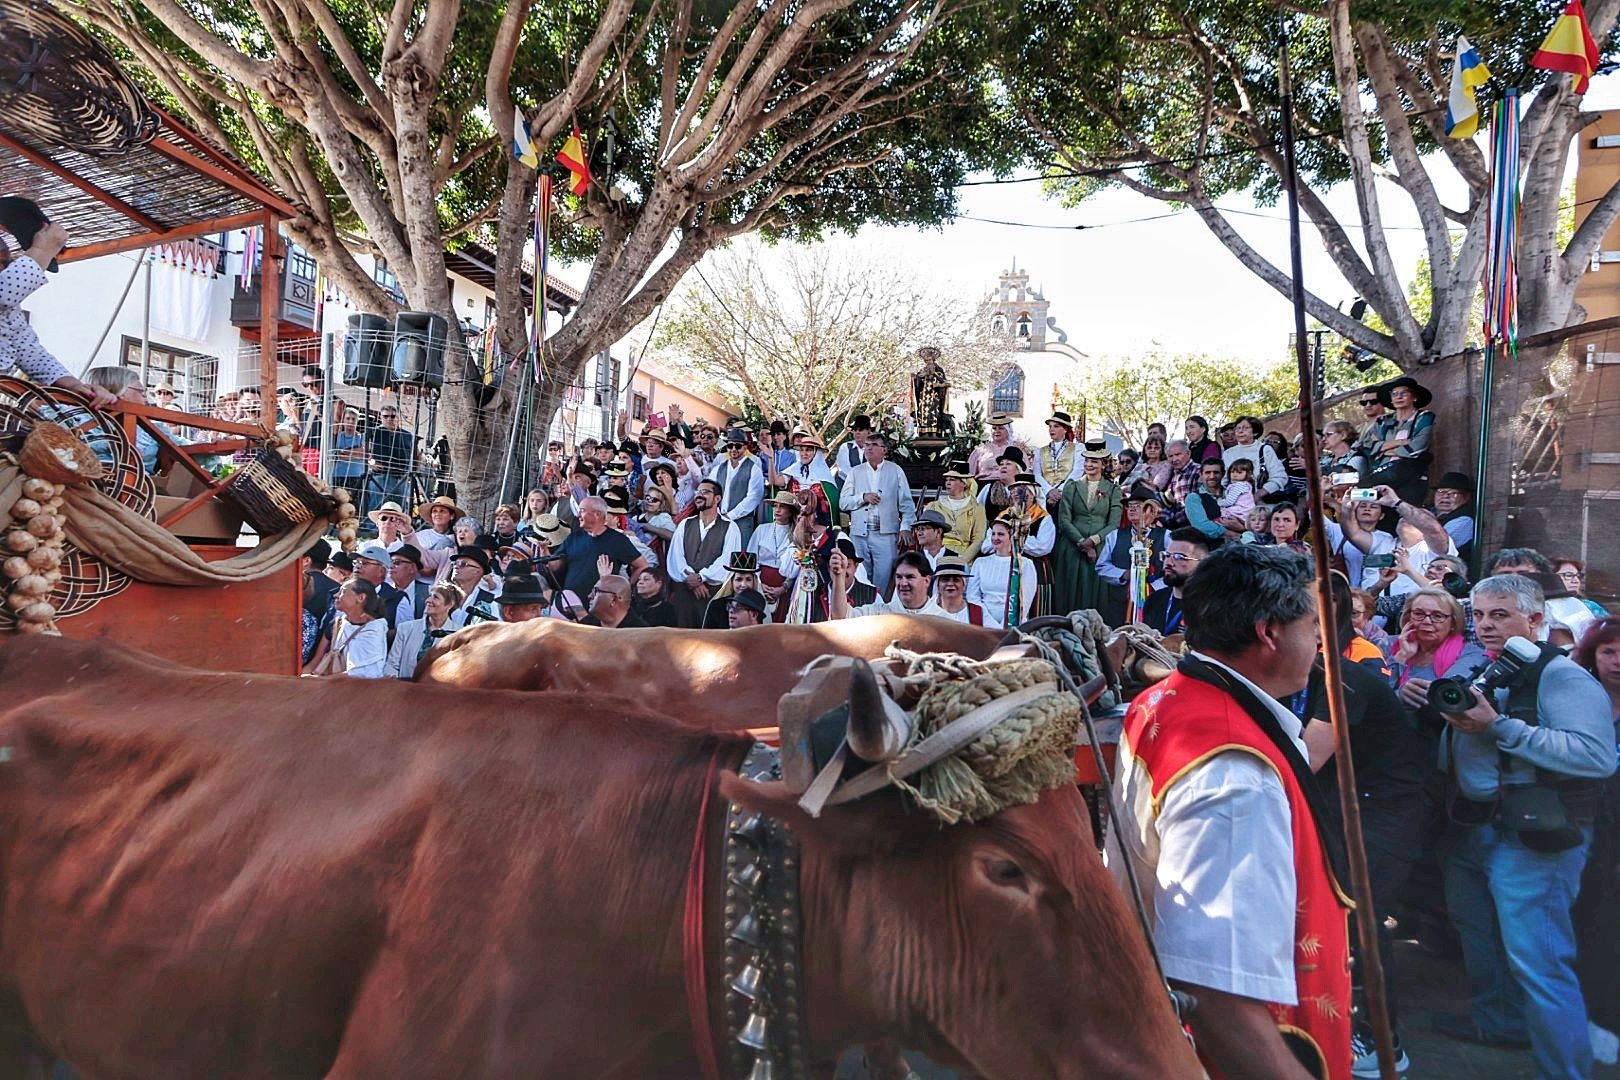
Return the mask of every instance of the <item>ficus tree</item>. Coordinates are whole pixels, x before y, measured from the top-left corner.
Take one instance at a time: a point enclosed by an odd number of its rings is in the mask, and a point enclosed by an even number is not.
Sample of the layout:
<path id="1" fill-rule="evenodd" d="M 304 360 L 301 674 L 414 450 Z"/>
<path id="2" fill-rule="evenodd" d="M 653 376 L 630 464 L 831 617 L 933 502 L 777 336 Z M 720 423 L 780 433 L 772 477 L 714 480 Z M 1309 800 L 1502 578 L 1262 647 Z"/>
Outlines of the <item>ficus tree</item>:
<path id="1" fill-rule="evenodd" d="M 875 223 L 938 223 L 952 212 L 955 186 L 970 169 L 1011 165 L 1017 137 L 987 114 L 991 12 L 970 0 L 776 0 L 734 5 L 680 0 L 566 0 L 553 4 L 430 0 L 70 0 L 74 10 L 120 49 L 208 136 L 229 145 L 265 174 L 299 211 L 286 229 L 362 307 L 386 313 L 396 305 L 352 256 L 357 246 L 385 258 L 411 308 L 451 315 L 444 251 L 461 237 L 477 236 L 497 249 L 497 320 L 505 354 L 522 355 L 527 337 L 521 285 L 538 174 L 512 158 L 509 147 L 515 109 L 528 120 L 546 168 L 568 129 L 578 124 L 590 149 L 595 180 L 583 195 L 560 201 L 553 255 L 590 261 L 581 303 L 547 344 L 548 369 L 534 408 L 544 419 L 587 361 L 645 319 L 705 252 L 748 232 L 798 240 Z M 512 421 L 517 379 L 494 395 L 476 392 L 464 347 L 452 340 L 441 407 L 460 494 L 481 512 L 499 497 L 500 458 Z"/>
<path id="2" fill-rule="evenodd" d="M 1587 207 L 1577 229 L 1560 238 L 1559 207 L 1571 138 L 1596 116 L 1583 111 L 1570 76 L 1530 70 L 1527 62 L 1550 29 L 1557 6 L 1489 0 L 1336 0 L 1281 10 L 1265 0 L 1152 0 L 1125 6 L 1094 0 L 1029 0 L 1018 5 L 1002 67 L 1001 106 L 1049 155 L 1049 188 L 1072 203 L 1110 185 L 1191 209 L 1241 264 L 1284 295 L 1292 294 L 1288 270 L 1257 251 L 1218 200 L 1241 191 L 1267 203 L 1281 193 L 1283 166 L 1279 50 L 1281 18 L 1289 24 L 1302 215 L 1342 276 L 1378 318 L 1360 323 L 1343 310 L 1345 297 L 1307 292 L 1308 313 L 1339 335 L 1408 369 L 1460 351 L 1478 331 L 1474 309 L 1485 260 L 1489 177 L 1485 141 L 1447 138 L 1444 129 L 1452 52 L 1457 35 L 1465 32 L 1496 75 L 1479 93 L 1482 113 L 1505 87 L 1535 88 L 1521 106 L 1520 335 L 1561 328 L 1584 318 L 1574 303 L 1575 285 L 1620 210 L 1620 182 Z M 1424 296 L 1411 298 L 1389 251 L 1387 224 L 1392 201 L 1405 201 L 1421 223 L 1428 271 Z M 1592 0 L 1587 9 L 1593 34 L 1611 54 L 1619 0 Z M 1342 183 L 1355 195 L 1355 219 L 1341 220 L 1322 195 Z"/>

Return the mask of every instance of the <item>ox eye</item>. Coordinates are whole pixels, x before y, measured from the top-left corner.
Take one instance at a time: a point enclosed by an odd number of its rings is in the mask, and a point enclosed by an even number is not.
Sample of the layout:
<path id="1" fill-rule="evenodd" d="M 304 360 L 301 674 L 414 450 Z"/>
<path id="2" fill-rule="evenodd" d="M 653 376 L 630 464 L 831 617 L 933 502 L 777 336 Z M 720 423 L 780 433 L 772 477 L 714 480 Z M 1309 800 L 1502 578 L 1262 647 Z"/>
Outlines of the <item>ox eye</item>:
<path id="1" fill-rule="evenodd" d="M 987 856 L 980 861 L 980 870 L 990 885 L 1003 889 L 1010 889 L 1026 894 L 1032 891 L 1031 884 L 1026 874 L 1018 864 L 1009 858 L 998 856 Z"/>

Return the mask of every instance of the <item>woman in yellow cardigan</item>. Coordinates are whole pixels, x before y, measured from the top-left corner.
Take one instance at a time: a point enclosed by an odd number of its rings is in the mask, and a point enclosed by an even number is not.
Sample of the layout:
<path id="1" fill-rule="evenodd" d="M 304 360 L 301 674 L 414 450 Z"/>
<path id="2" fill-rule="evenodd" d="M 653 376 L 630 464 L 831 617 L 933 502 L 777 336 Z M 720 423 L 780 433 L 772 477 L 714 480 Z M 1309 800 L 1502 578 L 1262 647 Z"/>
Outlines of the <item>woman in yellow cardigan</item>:
<path id="1" fill-rule="evenodd" d="M 941 497 L 928 504 L 924 509 L 937 511 L 950 524 L 943 540 L 944 546 L 958 552 L 963 559 L 969 563 L 978 556 L 987 530 L 985 510 L 976 498 L 976 485 L 965 461 L 953 461 L 944 475 L 945 492 Z"/>

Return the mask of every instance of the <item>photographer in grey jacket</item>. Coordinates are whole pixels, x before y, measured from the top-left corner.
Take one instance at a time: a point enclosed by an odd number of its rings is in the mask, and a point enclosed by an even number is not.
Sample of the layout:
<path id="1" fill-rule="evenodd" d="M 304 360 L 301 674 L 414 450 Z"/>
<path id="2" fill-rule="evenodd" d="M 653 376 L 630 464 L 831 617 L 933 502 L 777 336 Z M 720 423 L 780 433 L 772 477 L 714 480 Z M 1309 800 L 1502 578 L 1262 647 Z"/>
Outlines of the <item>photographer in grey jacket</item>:
<path id="1" fill-rule="evenodd" d="M 1448 908 L 1461 937 L 1473 995 L 1471 1017 L 1436 1017 L 1436 1028 L 1453 1037 L 1493 1046 L 1530 1046 L 1541 1078 L 1585 1078 L 1593 1069 L 1586 1011 L 1574 970 L 1575 946 L 1570 909 L 1578 890 L 1601 794 L 1601 780 L 1615 771 L 1614 730 L 1607 695 L 1595 678 L 1550 645 L 1533 646 L 1544 617 L 1544 593 L 1535 580 L 1507 573 L 1482 580 L 1471 591 L 1475 628 L 1480 644 L 1498 661 L 1511 638 L 1519 637 L 1531 660 L 1488 697 L 1475 688 L 1467 690 L 1465 711 L 1448 711 L 1440 759 L 1451 783 L 1450 823 L 1440 845 Z"/>

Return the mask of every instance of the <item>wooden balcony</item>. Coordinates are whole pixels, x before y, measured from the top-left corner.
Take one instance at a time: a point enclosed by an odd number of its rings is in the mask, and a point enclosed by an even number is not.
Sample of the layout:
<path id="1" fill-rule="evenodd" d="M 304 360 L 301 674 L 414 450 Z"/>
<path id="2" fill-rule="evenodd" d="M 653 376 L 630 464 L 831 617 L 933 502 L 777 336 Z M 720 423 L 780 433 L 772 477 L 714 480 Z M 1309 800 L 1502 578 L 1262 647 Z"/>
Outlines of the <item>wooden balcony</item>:
<path id="1" fill-rule="evenodd" d="M 288 256 L 281 274 L 279 317 L 282 336 L 301 337 L 316 329 L 319 301 L 313 261 Z M 261 321 L 259 278 L 255 273 L 252 288 L 243 288 L 240 277 L 234 278 L 231 308 L 231 324 L 242 329 L 257 329 Z M 298 271 L 305 267 L 308 271 L 308 276 Z"/>

